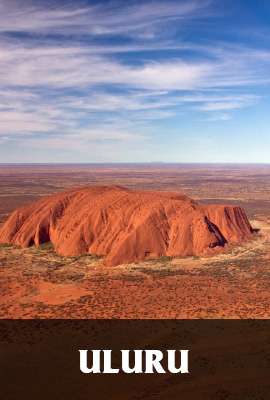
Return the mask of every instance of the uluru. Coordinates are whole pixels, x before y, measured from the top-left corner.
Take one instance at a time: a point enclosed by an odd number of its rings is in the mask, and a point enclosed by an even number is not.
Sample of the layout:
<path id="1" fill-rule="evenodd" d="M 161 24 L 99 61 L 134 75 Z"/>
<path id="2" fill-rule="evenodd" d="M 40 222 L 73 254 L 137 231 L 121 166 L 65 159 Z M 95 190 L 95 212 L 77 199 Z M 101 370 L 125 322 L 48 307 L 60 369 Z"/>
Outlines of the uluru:
<path id="1" fill-rule="evenodd" d="M 0 243 L 11 243 L 22 247 L 37 246 L 50 241 L 59 255 L 66 256 L 76 256 L 89 253 L 104 257 L 105 264 L 109 266 L 135 262 L 167 256 L 173 257 L 186 256 L 207 256 L 222 251 L 231 244 L 240 244 L 252 237 L 253 230 L 244 211 L 241 207 L 229 205 L 203 205 L 178 192 L 148 191 L 131 190 L 120 186 L 90 186 L 55 194 L 18 209 L 11 214 L 0 230 Z"/>

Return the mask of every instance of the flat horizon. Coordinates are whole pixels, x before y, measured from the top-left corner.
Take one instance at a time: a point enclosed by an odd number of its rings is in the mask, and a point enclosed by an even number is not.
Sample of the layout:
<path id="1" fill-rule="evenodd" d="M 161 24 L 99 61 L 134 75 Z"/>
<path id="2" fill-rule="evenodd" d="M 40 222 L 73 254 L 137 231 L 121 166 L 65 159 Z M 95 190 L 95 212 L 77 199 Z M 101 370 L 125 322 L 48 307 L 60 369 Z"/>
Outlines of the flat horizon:
<path id="1" fill-rule="evenodd" d="M 204 162 L 164 162 L 159 162 L 0 162 L 0 166 L 11 165 L 147 165 L 151 164 L 158 165 L 208 165 L 226 165 L 231 166 L 235 165 L 250 166 L 261 165 L 270 166 L 270 161 L 269 163 L 265 162 L 260 163 L 258 162 Z"/>

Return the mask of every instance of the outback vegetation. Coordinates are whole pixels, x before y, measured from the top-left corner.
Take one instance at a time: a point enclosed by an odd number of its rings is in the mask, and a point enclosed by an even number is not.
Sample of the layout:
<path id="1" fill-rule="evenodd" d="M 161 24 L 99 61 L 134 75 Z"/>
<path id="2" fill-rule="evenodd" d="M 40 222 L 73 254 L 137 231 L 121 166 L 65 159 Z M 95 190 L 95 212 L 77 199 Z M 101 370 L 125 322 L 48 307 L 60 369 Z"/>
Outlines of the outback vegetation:
<path id="1" fill-rule="evenodd" d="M 258 230 L 253 239 L 238 246 L 228 248 L 226 252 L 209 257 L 164 257 L 111 267 L 105 267 L 101 257 L 85 254 L 71 257 L 59 256 L 50 242 L 37 247 L 22 248 L 4 243 L 0 245 L 0 289 L 1 297 L 0 318 L 7 318 L 269 318 L 270 234 L 270 190 L 269 167 L 251 167 L 247 166 L 229 167 L 214 166 L 202 169 L 192 166 L 139 166 L 115 168 L 109 167 L 77 166 L 55 167 L 40 166 L 34 171 L 29 167 L 5 167 L 0 169 L 1 200 L 0 207 L 2 223 L 7 219 L 7 215 L 15 209 L 45 195 L 73 187 L 99 183 L 103 184 L 124 185 L 132 188 L 158 190 L 174 190 L 186 193 L 203 204 L 214 203 L 236 204 L 244 208 L 250 219 L 252 226 Z"/>

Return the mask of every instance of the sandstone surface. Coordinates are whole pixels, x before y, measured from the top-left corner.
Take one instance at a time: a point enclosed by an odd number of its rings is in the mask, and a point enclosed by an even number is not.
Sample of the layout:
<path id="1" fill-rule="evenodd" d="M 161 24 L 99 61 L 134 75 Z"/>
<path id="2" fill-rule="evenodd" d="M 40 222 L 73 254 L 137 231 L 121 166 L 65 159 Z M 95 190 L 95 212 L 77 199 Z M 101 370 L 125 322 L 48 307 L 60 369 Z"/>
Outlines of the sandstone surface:
<path id="1" fill-rule="evenodd" d="M 105 264 L 109 266 L 140 261 L 165 256 L 206 256 L 222 251 L 230 244 L 238 244 L 251 238 L 253 230 L 243 209 L 237 206 L 209 205 L 202 205 L 182 194 L 175 192 L 149 191 L 136 191 L 117 186 L 91 186 L 49 196 L 13 212 L 0 230 L 0 243 L 10 243 L 25 247 L 34 245 L 38 246 L 46 242 L 52 242 L 56 252 L 64 256 L 76 256 L 87 253 L 103 256 Z"/>

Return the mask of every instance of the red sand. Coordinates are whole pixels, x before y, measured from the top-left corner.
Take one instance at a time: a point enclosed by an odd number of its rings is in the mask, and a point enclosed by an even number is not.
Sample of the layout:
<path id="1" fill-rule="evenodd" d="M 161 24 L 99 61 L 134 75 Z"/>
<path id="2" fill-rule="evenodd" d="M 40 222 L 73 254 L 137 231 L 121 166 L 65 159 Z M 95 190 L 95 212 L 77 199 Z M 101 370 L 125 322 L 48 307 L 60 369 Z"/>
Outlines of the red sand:
<path id="1" fill-rule="evenodd" d="M 110 266 L 166 256 L 210 255 L 223 249 L 228 244 L 232 243 L 236 244 L 250 238 L 252 234 L 252 229 L 244 211 L 240 207 L 215 205 L 203 206 L 183 195 L 176 192 L 133 191 L 117 186 L 94 186 L 70 191 L 44 198 L 30 205 L 21 208 L 12 213 L 0 231 L 0 243 L 11 243 L 24 247 L 34 245 L 38 246 L 51 240 L 57 253 L 66 256 L 73 256 L 88 253 L 105 256 L 105 263 Z"/>

